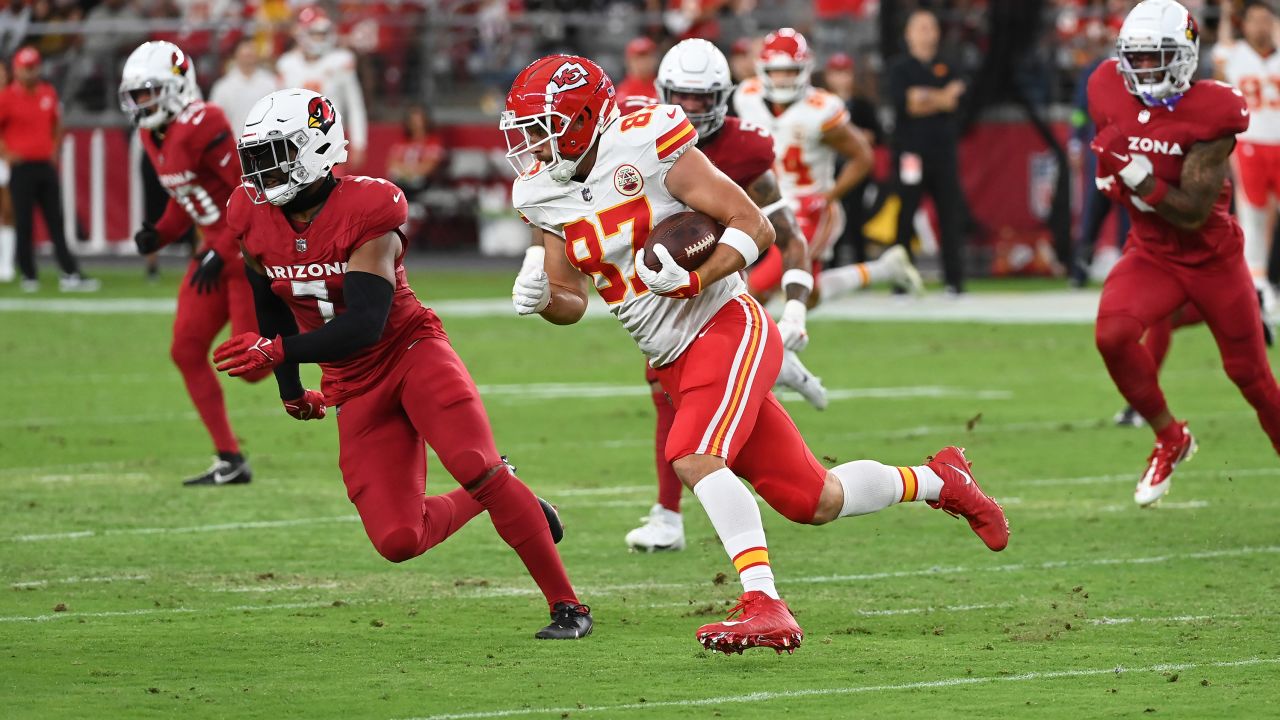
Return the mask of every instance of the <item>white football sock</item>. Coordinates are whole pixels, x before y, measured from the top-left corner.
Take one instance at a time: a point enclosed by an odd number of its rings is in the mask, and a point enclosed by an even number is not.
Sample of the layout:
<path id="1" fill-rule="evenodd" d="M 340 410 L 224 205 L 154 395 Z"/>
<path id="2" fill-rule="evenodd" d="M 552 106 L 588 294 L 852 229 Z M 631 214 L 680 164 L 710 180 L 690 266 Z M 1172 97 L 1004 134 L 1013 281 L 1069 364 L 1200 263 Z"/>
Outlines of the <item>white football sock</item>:
<path id="1" fill-rule="evenodd" d="M 817 285 L 820 286 L 823 299 L 832 299 L 859 290 L 872 284 L 892 279 L 893 273 L 891 265 L 883 259 L 838 267 L 822 271 L 819 275 Z"/>
<path id="2" fill-rule="evenodd" d="M 1243 197 L 1243 193 L 1237 193 L 1236 214 L 1243 232 L 1244 244 L 1244 253 L 1247 264 L 1255 277 L 1266 277 L 1271 239 L 1269 230 L 1270 206 L 1259 207 L 1252 205 Z"/>
<path id="3" fill-rule="evenodd" d="M 758 590 L 775 599 L 779 598 L 768 558 L 767 546 L 759 508 L 752 494 L 730 469 L 723 468 L 708 475 L 695 484 L 693 490 L 706 512 L 726 551 L 739 573 L 744 591 Z"/>
<path id="4" fill-rule="evenodd" d="M 840 482 L 844 491 L 844 502 L 839 516 L 843 517 L 870 514 L 886 508 L 896 503 L 926 500 L 937 501 L 942 487 L 942 479 L 927 466 L 903 467 L 890 466 L 871 460 L 858 460 L 838 466 L 830 470 Z"/>
<path id="5" fill-rule="evenodd" d="M 15 275 L 14 263 L 15 241 L 15 229 L 11 226 L 0 226 L 0 282 L 10 282 Z"/>

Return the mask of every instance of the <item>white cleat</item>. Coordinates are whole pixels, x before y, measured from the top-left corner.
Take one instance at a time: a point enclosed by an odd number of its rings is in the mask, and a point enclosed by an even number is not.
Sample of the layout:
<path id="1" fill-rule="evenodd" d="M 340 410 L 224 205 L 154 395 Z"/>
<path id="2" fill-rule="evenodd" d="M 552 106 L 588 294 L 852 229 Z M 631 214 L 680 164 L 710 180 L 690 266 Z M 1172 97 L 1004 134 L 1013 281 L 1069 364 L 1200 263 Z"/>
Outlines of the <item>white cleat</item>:
<path id="1" fill-rule="evenodd" d="M 775 386 L 786 388 L 796 391 L 817 410 L 825 410 L 828 404 L 827 392 L 820 379 L 804 366 L 794 351 L 785 351 L 783 360 Z"/>
<path id="2" fill-rule="evenodd" d="M 85 278 L 77 273 L 62 276 L 59 281 L 59 290 L 64 293 L 95 292 L 100 289 L 100 284 L 99 280 L 92 278 Z"/>
<path id="3" fill-rule="evenodd" d="M 918 270 L 912 263 L 906 249 L 900 245 L 895 245 L 883 253 L 880 259 L 888 264 L 891 269 L 892 281 L 896 284 L 908 290 L 912 295 L 921 296 L 925 293 L 924 283 Z"/>
<path id="4" fill-rule="evenodd" d="M 686 547 L 681 514 L 667 509 L 656 503 L 651 509 L 648 516 L 642 519 L 643 524 L 625 535 L 625 543 L 634 550 L 643 552 L 680 551 Z"/>

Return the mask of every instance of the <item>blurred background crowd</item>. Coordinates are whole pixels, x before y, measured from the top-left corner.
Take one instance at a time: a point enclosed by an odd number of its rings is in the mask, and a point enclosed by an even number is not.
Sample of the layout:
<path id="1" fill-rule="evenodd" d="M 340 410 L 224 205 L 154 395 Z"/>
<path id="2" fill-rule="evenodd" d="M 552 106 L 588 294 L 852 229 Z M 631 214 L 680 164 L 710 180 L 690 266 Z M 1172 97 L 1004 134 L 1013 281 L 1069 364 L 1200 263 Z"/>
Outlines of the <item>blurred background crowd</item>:
<path id="1" fill-rule="evenodd" d="M 894 172 L 884 150 L 895 121 L 881 75 L 892 58 L 904 52 L 903 27 L 908 14 L 923 6 L 936 13 L 942 30 L 940 54 L 965 78 L 967 87 L 957 112 L 962 132 L 959 170 L 964 193 L 965 261 L 973 274 L 1066 274 L 1094 255 L 1093 239 L 1101 230 L 1100 252 L 1115 244 L 1104 226 L 1081 222 L 1088 125 L 1082 107 L 1083 79 L 1108 54 L 1131 0 L 329 0 L 301 2 L 274 0 L 0 0 L 0 57 L 11 58 L 23 47 L 36 47 L 42 58 L 41 74 L 59 91 L 68 135 L 61 154 L 69 217 L 85 251 L 116 251 L 147 204 L 136 198 L 139 157 L 116 99 L 122 60 L 148 38 L 173 41 L 194 60 L 205 97 L 222 104 L 237 124 L 256 98 L 282 85 L 306 85 L 330 95 L 346 120 L 352 147 L 351 172 L 386 176 L 403 186 L 414 200 L 412 237 L 417 248 L 508 254 L 521 250 L 526 236 L 509 208 L 509 174 L 496 121 L 511 79 L 529 60 L 563 50 L 594 58 L 619 82 L 651 83 L 662 53 L 681 38 L 698 37 L 713 41 L 730 59 L 737 81 L 753 75 L 756 51 L 763 34 L 786 25 L 807 35 L 815 56 L 814 82 L 844 98 L 881 155 L 874 178 L 861 197 L 863 223 L 853 230 L 877 245 L 894 241 Z M 1233 17 L 1242 1 L 1183 0 L 1202 21 L 1202 50 L 1208 58 L 1221 17 Z M 926 204 L 915 224 L 915 240 L 926 259 L 937 244 L 937 214 Z M 124 187 L 132 187 L 129 203 L 94 196 Z M 851 251 L 837 254 L 836 263 L 855 259 Z"/>

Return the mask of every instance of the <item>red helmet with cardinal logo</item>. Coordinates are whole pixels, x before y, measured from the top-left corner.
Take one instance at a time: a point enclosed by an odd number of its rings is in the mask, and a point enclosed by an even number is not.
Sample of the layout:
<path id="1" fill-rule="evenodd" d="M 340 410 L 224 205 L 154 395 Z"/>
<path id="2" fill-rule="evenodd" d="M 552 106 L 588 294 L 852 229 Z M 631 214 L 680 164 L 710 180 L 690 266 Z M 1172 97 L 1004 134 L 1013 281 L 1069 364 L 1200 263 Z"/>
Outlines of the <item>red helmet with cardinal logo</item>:
<path id="1" fill-rule="evenodd" d="M 553 55 L 536 60 L 519 73 L 512 85 L 499 126 L 506 134 L 508 150 L 507 157 L 518 173 L 524 174 L 536 163 L 530 152 L 544 143 L 551 143 L 553 159 L 547 166 L 552 178 L 559 182 L 566 182 L 572 178 L 581 159 L 595 143 L 602 129 L 618 115 L 614 85 L 606 73 L 595 63 L 583 57 L 570 55 Z"/>

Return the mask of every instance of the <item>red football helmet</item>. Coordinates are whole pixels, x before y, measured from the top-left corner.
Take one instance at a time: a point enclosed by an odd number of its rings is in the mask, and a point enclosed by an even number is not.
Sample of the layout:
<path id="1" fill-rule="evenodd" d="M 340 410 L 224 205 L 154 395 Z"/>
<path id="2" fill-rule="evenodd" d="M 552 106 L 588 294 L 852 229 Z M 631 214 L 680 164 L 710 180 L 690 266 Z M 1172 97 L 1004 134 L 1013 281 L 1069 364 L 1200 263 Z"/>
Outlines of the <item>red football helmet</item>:
<path id="1" fill-rule="evenodd" d="M 506 156 L 519 175 L 526 172 L 536 163 L 530 151 L 544 143 L 555 141 L 551 146 L 553 159 L 547 166 L 552 178 L 559 182 L 567 182 L 572 178 L 581 159 L 595 143 L 601 130 L 618 115 L 613 82 L 597 64 L 583 57 L 570 55 L 553 55 L 536 60 L 519 73 L 508 95 L 500 126 L 506 136 L 508 151 Z"/>
<path id="2" fill-rule="evenodd" d="M 809 86 L 809 81 L 813 63 L 806 39 L 792 28 L 783 28 L 767 35 L 756 62 L 757 72 L 762 83 L 766 99 L 773 103 L 786 104 L 796 101 Z M 792 70 L 797 72 L 794 81 L 781 85 L 768 73 L 772 70 Z"/>

